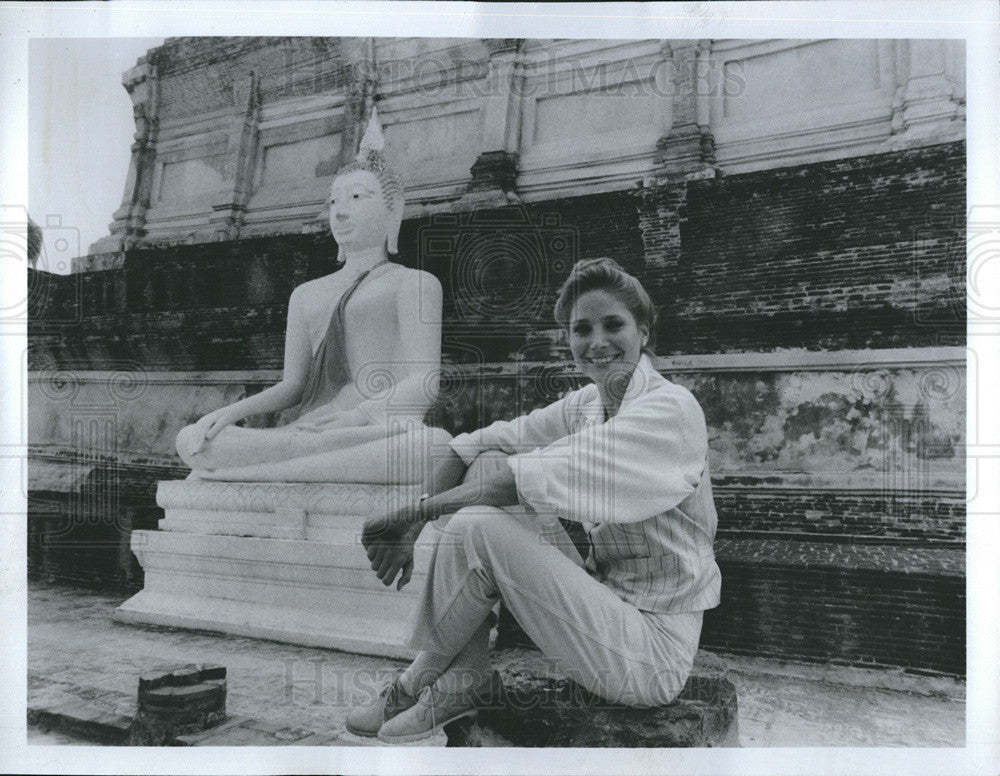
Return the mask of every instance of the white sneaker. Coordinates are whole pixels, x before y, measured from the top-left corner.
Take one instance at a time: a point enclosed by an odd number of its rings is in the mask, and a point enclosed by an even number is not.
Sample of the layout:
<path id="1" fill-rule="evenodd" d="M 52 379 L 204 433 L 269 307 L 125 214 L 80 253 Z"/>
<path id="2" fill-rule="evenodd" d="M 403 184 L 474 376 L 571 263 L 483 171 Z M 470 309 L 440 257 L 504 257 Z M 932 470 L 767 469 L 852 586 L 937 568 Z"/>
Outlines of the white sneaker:
<path id="1" fill-rule="evenodd" d="M 449 690 L 444 688 L 439 681 L 423 689 L 414 705 L 386 721 L 378 731 L 377 739 L 389 743 L 406 743 L 425 739 L 435 734 L 445 726 L 461 718 L 474 716 L 480 706 L 486 705 L 499 696 L 500 680 L 499 673 L 493 670 L 484 681 L 471 690 Z"/>

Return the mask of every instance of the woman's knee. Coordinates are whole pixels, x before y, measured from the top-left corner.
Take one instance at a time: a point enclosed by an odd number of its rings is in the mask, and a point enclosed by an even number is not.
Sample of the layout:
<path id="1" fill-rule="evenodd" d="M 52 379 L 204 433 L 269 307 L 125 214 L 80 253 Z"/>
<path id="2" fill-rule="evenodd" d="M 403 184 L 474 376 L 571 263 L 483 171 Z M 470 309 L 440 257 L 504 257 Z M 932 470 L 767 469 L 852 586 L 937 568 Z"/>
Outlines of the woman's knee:
<path id="1" fill-rule="evenodd" d="M 437 427 L 428 427 L 427 434 L 429 435 L 430 443 L 434 446 L 442 447 L 448 444 L 454 437 L 445 429 Z"/>
<path id="2" fill-rule="evenodd" d="M 463 483 L 471 482 L 478 479 L 482 479 L 498 472 L 507 467 L 507 454 L 496 450 L 489 450 L 482 453 L 475 458 L 469 466 L 463 478 Z"/>
<path id="3" fill-rule="evenodd" d="M 468 538 L 492 540 L 506 515 L 501 509 L 487 506 L 471 506 L 462 508 L 452 515 L 448 521 L 441 528 L 443 535 L 459 538 Z"/>

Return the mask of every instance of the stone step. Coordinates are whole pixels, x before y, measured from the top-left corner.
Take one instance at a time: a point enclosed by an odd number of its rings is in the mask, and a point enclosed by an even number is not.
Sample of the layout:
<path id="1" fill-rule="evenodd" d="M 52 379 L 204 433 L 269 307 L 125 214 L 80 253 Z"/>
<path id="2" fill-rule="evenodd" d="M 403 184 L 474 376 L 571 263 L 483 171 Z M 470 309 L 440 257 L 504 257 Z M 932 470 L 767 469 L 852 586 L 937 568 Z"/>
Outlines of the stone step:
<path id="1" fill-rule="evenodd" d="M 308 605 L 324 603 L 329 595 L 336 593 L 383 594 L 386 589 L 375 575 L 361 547 L 301 541 L 136 531 L 133 535 L 133 550 L 144 567 L 146 590 L 169 584 L 171 588 L 192 591 L 199 595 L 238 600 L 258 600 Z M 429 548 L 422 544 L 415 548 L 413 580 L 405 589 L 387 598 L 386 606 L 396 609 L 396 602 L 415 597 L 425 577 Z"/>
<path id="2" fill-rule="evenodd" d="M 292 508 L 267 512 L 212 511 L 200 509 L 169 508 L 158 526 L 161 531 L 208 535 L 217 535 L 312 541 L 344 545 L 360 548 L 361 530 L 368 515 L 311 513 L 304 510 Z"/>
<path id="3" fill-rule="evenodd" d="M 385 587 L 376 577 L 353 529 L 342 529 L 341 541 L 332 542 L 188 533 L 177 531 L 133 531 L 132 548 L 145 571 L 145 589 L 124 603 L 114 615 L 121 622 L 202 629 L 392 657 L 410 657 L 414 653 L 403 644 L 415 604 L 425 581 L 431 547 L 423 536 L 414 549 L 415 569 L 410 583 L 401 591 Z"/>
<path id="4" fill-rule="evenodd" d="M 298 540 L 306 539 L 306 511 L 299 509 L 281 509 L 271 512 L 229 511 L 215 511 L 203 509 L 188 509 L 171 507 L 165 510 L 165 515 L 159 524 L 160 531 L 210 535 L 219 535 Z"/>
<path id="5" fill-rule="evenodd" d="M 365 571 L 373 587 L 381 584 L 372 572 L 365 550 L 353 533 L 346 531 L 341 534 L 346 541 L 327 542 L 187 533 L 176 531 L 136 531 L 132 532 L 132 549 L 147 572 L 182 564 L 217 563 L 219 572 L 224 568 L 239 576 L 245 573 L 247 566 L 261 564 L 273 566 L 276 570 L 268 576 L 278 580 L 308 583 L 313 581 L 318 570 Z M 430 551 L 431 529 L 425 529 L 414 548 L 415 576 L 426 568 Z"/>
<path id="6" fill-rule="evenodd" d="M 219 482 L 192 480 L 177 480 L 158 482 L 156 503 L 165 510 L 174 509 L 253 513 L 272 513 L 281 510 L 303 510 L 307 512 L 337 515 L 353 515 L 367 517 L 385 513 L 416 500 L 420 493 L 420 485 L 387 486 L 383 485 L 324 483 L 271 483 Z"/>
<path id="7" fill-rule="evenodd" d="M 281 604 L 236 600 L 145 589 L 127 601 L 115 611 L 114 619 L 122 623 L 165 626 L 210 631 L 316 647 L 403 659 L 411 659 L 416 653 L 404 643 L 408 631 L 405 617 L 376 615 L 381 607 L 377 596 L 366 601 L 354 596 L 349 602 L 342 599 L 324 608 L 296 608 Z"/>

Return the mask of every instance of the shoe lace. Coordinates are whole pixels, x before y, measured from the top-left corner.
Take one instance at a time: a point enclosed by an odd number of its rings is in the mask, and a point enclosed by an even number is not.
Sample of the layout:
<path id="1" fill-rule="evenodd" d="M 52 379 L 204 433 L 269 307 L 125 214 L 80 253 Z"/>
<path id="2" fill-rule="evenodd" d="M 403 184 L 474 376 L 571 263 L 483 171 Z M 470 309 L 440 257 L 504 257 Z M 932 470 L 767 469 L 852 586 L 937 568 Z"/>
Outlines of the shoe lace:
<path id="1" fill-rule="evenodd" d="M 431 726 L 432 728 L 436 727 L 435 698 L 432 685 L 427 685 L 420 691 L 419 701 L 425 704 L 429 709 L 431 720 Z"/>
<path id="2" fill-rule="evenodd" d="M 382 689 L 380 693 L 385 699 L 383 706 L 383 716 L 384 720 L 388 720 L 392 716 L 389 712 L 394 712 L 399 702 L 399 693 L 401 689 L 397 678 L 387 683 Z"/>

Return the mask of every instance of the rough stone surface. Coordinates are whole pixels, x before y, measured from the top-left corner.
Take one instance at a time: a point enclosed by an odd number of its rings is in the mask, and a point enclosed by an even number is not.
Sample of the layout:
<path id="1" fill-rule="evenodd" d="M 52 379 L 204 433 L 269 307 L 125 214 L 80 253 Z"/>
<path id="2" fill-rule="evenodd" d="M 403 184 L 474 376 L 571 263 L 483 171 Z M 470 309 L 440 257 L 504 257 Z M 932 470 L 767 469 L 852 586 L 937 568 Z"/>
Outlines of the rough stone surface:
<path id="1" fill-rule="evenodd" d="M 344 717 L 353 706 L 371 699 L 382 683 L 402 666 L 396 661 L 244 638 L 177 630 L 123 627 L 112 622 L 111 613 L 123 600 L 120 596 L 59 586 L 30 584 L 28 592 L 27 704 L 30 709 L 53 709 L 69 702 L 129 719 L 135 715 L 137 677 L 168 662 L 178 664 L 193 659 L 227 666 L 229 712 L 240 719 L 272 722 L 282 728 L 305 729 L 340 738 L 339 746 L 382 746 L 381 742 L 355 737 L 343 730 Z M 723 664 L 702 650 L 696 659 L 695 670 L 724 671 L 738 689 L 741 745 L 746 746 L 965 746 L 965 683 L 951 678 L 920 676 L 899 671 L 851 668 L 827 664 L 807 664 L 759 658 L 727 657 Z M 446 736 L 442 735 L 415 745 L 444 746 Z"/>
<path id="2" fill-rule="evenodd" d="M 131 724 L 129 743 L 133 745 L 160 745 L 172 743 L 178 735 L 190 734 L 206 730 L 222 723 L 226 718 L 226 669 L 222 666 L 189 664 L 168 669 L 145 673 L 139 676 L 137 712 Z"/>
<path id="3" fill-rule="evenodd" d="M 615 747 L 704 747 L 739 746 L 737 689 L 721 672 L 697 672 L 692 674 L 678 698 L 667 706 L 651 708 L 633 708 L 605 701 L 569 679 L 553 677 L 547 670 L 540 655 L 527 654 L 509 661 L 497 655 L 503 687 L 501 697 L 495 704 L 481 710 L 473 722 L 463 720 L 446 727 L 448 746 Z"/>

